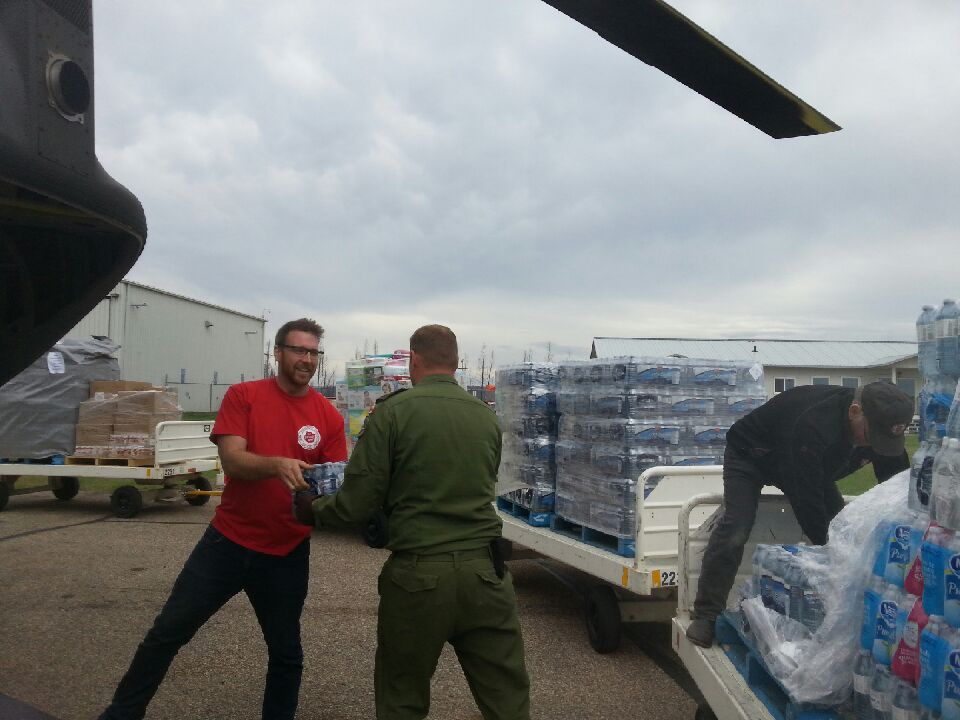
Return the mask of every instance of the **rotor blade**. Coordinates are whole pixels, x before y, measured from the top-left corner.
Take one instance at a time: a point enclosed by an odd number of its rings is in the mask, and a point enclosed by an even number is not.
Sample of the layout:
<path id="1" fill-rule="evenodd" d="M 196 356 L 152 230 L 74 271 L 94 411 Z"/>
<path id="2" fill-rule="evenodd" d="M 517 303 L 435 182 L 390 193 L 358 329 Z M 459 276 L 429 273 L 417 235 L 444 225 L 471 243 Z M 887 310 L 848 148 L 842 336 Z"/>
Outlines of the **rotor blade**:
<path id="1" fill-rule="evenodd" d="M 779 84 L 673 8 L 660 0 L 542 0 L 595 32 L 605 39 L 646 63 L 660 70 L 774 138 L 782 138 L 825 133 L 840 130 L 839 126 Z"/>

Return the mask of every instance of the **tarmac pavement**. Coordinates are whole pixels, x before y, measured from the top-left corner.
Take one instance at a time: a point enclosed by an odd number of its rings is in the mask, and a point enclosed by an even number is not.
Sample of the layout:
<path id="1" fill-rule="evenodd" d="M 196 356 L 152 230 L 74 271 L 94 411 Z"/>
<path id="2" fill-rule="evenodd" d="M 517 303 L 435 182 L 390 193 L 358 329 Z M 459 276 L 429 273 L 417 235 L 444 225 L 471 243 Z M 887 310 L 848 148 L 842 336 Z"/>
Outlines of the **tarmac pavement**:
<path id="1" fill-rule="evenodd" d="M 90 720 L 103 710 L 139 643 L 167 596 L 180 568 L 211 518 L 217 499 L 200 508 L 181 502 L 146 505 L 138 516 L 127 521 L 111 517 L 107 494 L 82 491 L 73 501 L 59 502 L 48 493 L 13 497 L 0 516 L 0 720 Z M 692 720 L 696 704 L 651 658 L 669 656 L 669 633 L 656 628 L 629 635 L 614 654 L 598 655 L 588 646 L 581 597 L 558 579 L 540 560 L 511 561 L 525 641 L 533 718 L 584 720 Z M 310 587 L 302 620 L 306 661 L 298 717 L 302 720 L 357 720 L 373 718 L 373 667 L 377 603 L 376 578 L 387 553 L 369 548 L 353 534 L 323 533 L 312 536 Z M 261 633 L 245 595 L 232 599 L 179 654 L 146 715 L 150 720 L 259 719 L 267 655 Z M 454 653 L 446 647 L 433 680 L 431 719 L 481 720 Z"/>

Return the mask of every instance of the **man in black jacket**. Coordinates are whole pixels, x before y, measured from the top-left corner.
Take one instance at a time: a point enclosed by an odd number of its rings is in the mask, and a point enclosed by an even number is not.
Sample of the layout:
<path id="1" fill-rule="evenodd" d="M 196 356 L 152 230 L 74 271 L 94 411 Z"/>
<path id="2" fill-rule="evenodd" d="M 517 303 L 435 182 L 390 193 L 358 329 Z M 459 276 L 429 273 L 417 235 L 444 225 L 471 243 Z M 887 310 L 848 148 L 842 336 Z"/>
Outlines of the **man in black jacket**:
<path id="1" fill-rule="evenodd" d="M 879 483 L 910 466 L 904 446 L 904 432 L 914 413 L 914 401 L 890 382 L 875 382 L 858 389 L 830 386 L 802 386 L 783 392 L 735 423 L 728 432 L 723 474 L 724 484 L 723 515 L 711 536 L 705 551 L 692 620 L 686 635 L 695 644 L 708 648 L 714 641 L 714 621 L 724 608 L 756 516 L 762 486 L 775 485 L 788 497 L 802 531 L 813 544 L 826 544 L 829 523 L 845 504 L 835 482 L 871 462 Z"/>

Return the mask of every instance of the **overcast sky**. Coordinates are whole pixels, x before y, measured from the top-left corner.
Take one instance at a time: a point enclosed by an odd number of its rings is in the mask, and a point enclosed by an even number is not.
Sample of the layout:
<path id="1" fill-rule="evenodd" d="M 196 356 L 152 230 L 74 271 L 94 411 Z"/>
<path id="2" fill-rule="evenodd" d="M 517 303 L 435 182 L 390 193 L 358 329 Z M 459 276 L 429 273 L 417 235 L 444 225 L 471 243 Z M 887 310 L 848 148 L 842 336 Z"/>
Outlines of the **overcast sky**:
<path id="1" fill-rule="evenodd" d="M 593 336 L 762 337 L 813 339 L 912 339 L 920 305 L 960 295 L 960 81 L 960 3 L 678 1 L 675 7 L 844 128 L 826 136 L 774 140 L 538 0 L 337 1 L 94 0 L 98 155 L 108 172 L 134 192 L 144 205 L 150 236 L 130 279 L 257 315 L 267 309 L 270 333 L 284 320 L 305 315 L 322 322 L 329 359 L 341 364 L 359 348 L 400 349 L 417 326 L 436 321 L 454 328 L 469 366 L 477 366 L 482 346 L 499 364 L 519 360 L 526 349 L 542 361 L 551 342 L 555 359 L 586 357 Z"/>

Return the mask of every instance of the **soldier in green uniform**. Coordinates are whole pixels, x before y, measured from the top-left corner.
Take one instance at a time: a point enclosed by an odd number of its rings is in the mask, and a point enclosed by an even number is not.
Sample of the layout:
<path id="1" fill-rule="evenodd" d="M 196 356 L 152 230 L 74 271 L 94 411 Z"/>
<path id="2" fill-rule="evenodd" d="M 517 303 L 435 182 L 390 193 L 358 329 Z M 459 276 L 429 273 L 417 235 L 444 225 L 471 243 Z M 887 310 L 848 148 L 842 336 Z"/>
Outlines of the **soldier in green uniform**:
<path id="1" fill-rule="evenodd" d="M 380 574 L 375 685 L 377 720 L 403 720 L 427 717 L 430 703 L 430 682 L 444 644 L 448 641 L 454 648 L 481 714 L 488 720 L 525 720 L 529 718 L 529 684 L 512 580 L 495 554 L 502 527 L 493 505 L 501 447 L 501 433 L 494 412 L 459 386 L 454 377 L 459 357 L 455 334 L 446 326 L 430 325 L 419 328 L 410 338 L 412 389 L 398 391 L 379 399 L 351 456 L 340 491 L 329 497 L 298 499 L 297 517 L 320 528 L 359 526 L 381 507 L 387 515 L 389 557 Z"/>

